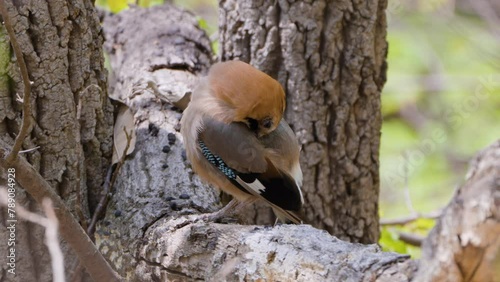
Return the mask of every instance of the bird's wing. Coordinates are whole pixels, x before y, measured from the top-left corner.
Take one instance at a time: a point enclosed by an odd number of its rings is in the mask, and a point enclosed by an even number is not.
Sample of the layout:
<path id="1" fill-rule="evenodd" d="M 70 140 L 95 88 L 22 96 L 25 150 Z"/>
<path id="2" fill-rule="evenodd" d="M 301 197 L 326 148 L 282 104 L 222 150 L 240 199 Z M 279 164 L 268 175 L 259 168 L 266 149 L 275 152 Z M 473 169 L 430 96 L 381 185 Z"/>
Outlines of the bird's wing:
<path id="1" fill-rule="evenodd" d="M 301 209 L 302 203 L 302 196 L 297 182 L 285 168 L 277 167 L 267 155 L 269 151 L 277 148 L 266 148 L 263 144 L 245 125 L 236 123 L 227 124 L 208 117 L 203 119 L 203 124 L 199 134 L 199 144 L 202 152 L 206 159 L 216 167 L 237 187 L 246 192 L 262 198 L 274 208 L 280 210 L 293 222 L 300 223 L 300 219 L 286 211 L 297 211 Z M 286 146 L 275 142 L 274 146 L 279 147 Z M 296 140 L 287 140 L 292 143 Z M 283 158 L 288 157 L 284 154 Z M 273 132 L 269 134 L 278 134 Z"/>
<path id="2" fill-rule="evenodd" d="M 202 123 L 199 134 L 200 140 L 204 143 L 211 153 L 219 157 L 231 168 L 243 173 L 264 173 L 267 169 L 267 162 L 265 158 L 265 148 L 248 128 L 243 123 L 234 123 L 226 124 L 209 117 L 204 117 Z"/>

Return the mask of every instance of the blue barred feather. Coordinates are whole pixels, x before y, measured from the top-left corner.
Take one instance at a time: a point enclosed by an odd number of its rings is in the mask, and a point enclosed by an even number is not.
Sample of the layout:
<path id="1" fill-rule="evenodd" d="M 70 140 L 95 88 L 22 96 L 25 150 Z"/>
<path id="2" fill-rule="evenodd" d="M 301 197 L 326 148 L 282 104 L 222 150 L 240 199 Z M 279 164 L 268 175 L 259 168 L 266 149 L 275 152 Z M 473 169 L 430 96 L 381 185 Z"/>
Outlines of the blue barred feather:
<path id="1" fill-rule="evenodd" d="M 232 180 L 236 180 L 236 174 L 234 170 L 227 166 L 227 165 L 219 156 L 212 153 L 207 147 L 203 141 L 199 140 L 198 142 L 201 149 L 201 151 L 204 156 L 210 163 L 216 167 L 227 177 Z"/>

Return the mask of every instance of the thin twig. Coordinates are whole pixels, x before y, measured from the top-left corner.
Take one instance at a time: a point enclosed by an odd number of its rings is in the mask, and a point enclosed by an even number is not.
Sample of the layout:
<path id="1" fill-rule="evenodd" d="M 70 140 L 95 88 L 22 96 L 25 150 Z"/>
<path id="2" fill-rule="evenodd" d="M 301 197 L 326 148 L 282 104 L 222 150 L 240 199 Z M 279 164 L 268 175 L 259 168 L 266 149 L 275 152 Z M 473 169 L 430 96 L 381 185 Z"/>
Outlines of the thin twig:
<path id="1" fill-rule="evenodd" d="M 53 281 L 56 282 L 65 282 L 64 264 L 63 255 L 59 244 L 58 233 L 58 222 L 57 217 L 52 206 L 52 201 L 48 198 L 44 198 L 42 204 L 43 208 L 47 217 L 46 228 L 46 244 L 52 259 Z"/>
<path id="2" fill-rule="evenodd" d="M 16 215 L 23 219 L 42 226 L 45 228 L 46 242 L 45 240 L 52 262 L 51 264 L 53 272 L 53 281 L 58 282 L 65 282 L 64 263 L 63 254 L 59 245 L 58 230 L 58 221 L 52 205 L 52 201 L 48 198 L 44 198 L 42 205 L 47 218 L 35 213 L 30 212 L 19 204 L 15 206 Z M 0 193 L 0 205 L 8 207 L 7 203 L 8 196 L 5 187 L 1 186 Z"/>
<path id="3" fill-rule="evenodd" d="M 408 224 L 419 219 L 435 219 L 439 217 L 443 211 L 439 210 L 438 211 L 434 211 L 429 213 L 424 214 L 416 213 L 412 215 L 400 218 L 394 219 L 381 219 L 380 221 L 380 225 L 383 226 L 404 225 Z"/>
<path id="4" fill-rule="evenodd" d="M 121 158 L 115 170 L 113 172 L 113 164 L 109 167 L 103 187 L 103 194 L 95 210 L 91 220 L 86 230 L 87 233 L 92 240 L 94 240 L 94 234 L 97 222 L 102 215 L 105 211 L 108 203 L 112 194 L 113 186 L 119 172 L 125 160 L 126 154 L 129 148 L 132 138 L 132 130 L 129 134 L 126 130 L 126 127 L 124 127 L 125 134 L 127 139 L 127 143 Z M 83 270 L 83 266 L 80 262 L 74 268 L 71 276 L 73 281 L 81 281 L 81 273 Z"/>
<path id="5" fill-rule="evenodd" d="M 11 152 L 7 155 L 6 159 L 7 163 L 11 163 L 17 157 L 25 138 L 29 134 L 31 125 L 31 103 L 30 99 L 31 93 L 31 82 L 29 78 L 28 70 L 24 59 L 21 47 L 17 41 L 15 32 L 10 19 L 6 5 L 7 1 L 0 1 L 0 14 L 1 14 L 15 55 L 20 69 L 20 71 L 24 86 L 23 107 L 22 123 L 20 131 L 15 140 L 15 142 Z"/>
<path id="6" fill-rule="evenodd" d="M 112 165 L 108 171 L 104 185 L 104 193 L 95 211 L 90 224 L 87 229 L 87 233 L 92 237 L 93 233 L 95 230 L 95 226 L 98 220 L 106 209 L 108 203 L 113 190 L 114 184 L 124 162 L 132 139 L 132 130 L 128 133 L 125 126 L 123 127 L 127 140 L 127 142 L 120 160 L 117 164 L 117 166 L 112 175 L 111 180 L 109 180 L 112 170 Z"/>
<path id="7" fill-rule="evenodd" d="M 20 154 L 25 153 L 31 152 L 36 150 L 40 148 L 40 146 L 36 146 L 36 147 L 29 149 L 19 151 Z"/>
<path id="8" fill-rule="evenodd" d="M 60 222 L 60 226 L 59 230 L 62 237 L 70 246 L 84 265 L 91 277 L 96 281 L 121 281 L 120 277 L 111 267 L 90 239 L 61 199 L 47 182 L 23 157 L 15 158 L 9 165 L 3 157 L 6 151 L 0 147 L 0 166 L 13 168 L 16 172 L 16 181 L 41 205 L 43 198 L 49 197 L 54 202 L 54 210 Z"/>
<path id="9" fill-rule="evenodd" d="M 103 194 L 95 210 L 91 220 L 87 228 L 87 234 L 93 239 L 93 235 L 97 221 L 105 210 L 108 202 L 109 200 L 109 196 L 111 188 L 111 178 L 113 170 L 112 168 L 113 166 L 112 164 L 108 169 L 105 181 L 103 187 Z"/>
<path id="10" fill-rule="evenodd" d="M 18 204 L 16 204 L 15 211 L 18 216 L 30 222 L 38 224 L 45 227 L 47 226 L 47 222 L 46 224 L 47 219 L 40 215 L 35 213 L 33 213 L 27 210 L 22 206 Z M 0 206 L 7 206 L 8 202 L 7 201 L 8 198 L 6 188 L 5 186 L 0 186 Z"/>
<path id="11" fill-rule="evenodd" d="M 420 247 L 425 237 L 420 235 L 402 232 L 400 232 L 399 235 L 399 239 L 407 244 L 414 246 Z"/>

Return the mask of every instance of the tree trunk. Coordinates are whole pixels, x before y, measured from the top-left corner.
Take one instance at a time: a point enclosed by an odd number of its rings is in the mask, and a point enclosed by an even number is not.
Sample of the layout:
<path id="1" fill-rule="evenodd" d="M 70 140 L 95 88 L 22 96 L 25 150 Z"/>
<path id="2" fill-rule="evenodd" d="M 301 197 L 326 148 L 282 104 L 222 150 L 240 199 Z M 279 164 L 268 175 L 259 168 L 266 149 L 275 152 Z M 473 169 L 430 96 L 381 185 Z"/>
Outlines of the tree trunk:
<path id="1" fill-rule="evenodd" d="M 285 117 L 296 133 L 302 146 L 301 164 L 304 175 L 305 212 L 308 221 L 316 227 L 321 228 L 342 239 L 354 242 L 376 243 L 379 237 L 378 210 L 379 180 L 379 148 L 381 123 L 380 94 L 386 79 L 386 56 L 387 50 L 385 9 L 388 1 L 355 1 L 347 0 L 325 1 L 320 0 L 308 1 L 248 1 L 227 0 L 219 2 L 219 30 L 221 61 L 239 59 L 248 62 L 279 80 L 287 93 L 287 108 Z M 270 223 L 270 210 L 261 206 L 251 213 L 257 224 Z"/>
<path id="2" fill-rule="evenodd" d="M 137 254 L 147 244 L 145 240 L 147 232 L 154 230 L 158 221 L 186 214 L 210 212 L 221 208 L 218 193 L 212 188 L 202 184 L 198 176 L 194 174 L 187 162 L 180 132 L 181 111 L 171 104 L 190 93 L 196 82 L 196 75 L 205 74 L 212 61 L 212 53 L 209 40 L 205 33 L 199 28 L 195 19 L 191 14 L 167 4 L 147 9 L 133 8 L 105 18 L 104 25 L 106 36 L 105 48 L 109 54 L 113 75 L 111 81 L 111 97 L 122 101 L 129 106 L 134 115 L 137 139 L 134 153 L 129 156 L 121 169 L 115 185 L 116 192 L 108 205 L 106 215 L 96 232 L 96 243 L 104 254 L 115 266 L 122 276 L 132 281 L 137 279 L 138 266 L 146 260 Z"/>
<path id="3" fill-rule="evenodd" d="M 116 185 L 116 190 L 104 220 L 97 230 L 96 239 L 100 249 L 125 279 L 133 281 L 233 281 L 267 279 L 271 281 L 361 281 L 380 277 L 381 281 L 403 281 L 412 276 L 416 264 L 403 255 L 382 252 L 376 245 L 353 244 L 336 239 L 324 231 L 305 225 L 285 225 L 277 227 L 249 226 L 200 222 L 196 215 L 189 214 L 212 211 L 219 208 L 217 195 L 212 188 L 201 184 L 183 156 L 182 142 L 171 142 L 182 138 L 178 132 L 180 115 L 171 103 L 193 90 L 195 74 L 203 75 L 211 62 L 211 53 L 208 39 L 198 27 L 192 16 L 168 5 L 146 9 L 134 8 L 105 19 L 106 48 L 109 52 L 115 81 L 113 95 L 120 98 L 135 112 L 137 139 L 136 150 L 125 162 Z"/>
<path id="4" fill-rule="evenodd" d="M 403 255 L 381 252 L 377 246 L 348 243 L 337 239 L 323 231 L 304 225 L 286 225 L 275 227 L 256 226 L 224 225 L 198 221 L 197 215 L 186 215 L 217 209 L 218 199 L 211 188 L 200 184 L 199 180 L 182 156 L 182 145 L 179 141 L 169 146 L 170 150 L 162 150 L 169 142 L 168 135 L 179 137 L 178 130 L 179 113 L 169 105 L 191 91 L 195 73 L 203 76 L 210 62 L 209 42 L 190 15 L 167 5 L 150 9 L 132 9 L 106 20 L 107 45 L 117 84 L 113 93 L 123 99 L 135 113 L 139 149 L 125 162 L 114 196 L 105 218 L 98 231 L 98 245 L 120 273 L 129 280 L 152 281 L 190 281 L 195 280 L 218 281 L 233 281 L 265 279 L 273 281 L 408 281 L 416 275 L 418 263 Z M 451 221 L 457 213 L 449 212 L 442 221 Z M 430 268 L 423 267 L 418 270 L 423 272 Z M 133 48 L 140 43 L 143 49 Z M 441 248 L 446 249 L 447 245 L 438 244 Z M 488 248 L 488 253 L 496 251 Z"/>
<path id="5" fill-rule="evenodd" d="M 210 42 L 191 14 L 166 5 L 149 9 L 134 8 L 106 20 L 107 47 L 113 72 L 113 96 L 125 102 L 134 113 L 137 138 L 135 150 L 125 162 L 115 185 L 116 192 L 96 233 L 96 240 L 103 252 L 127 281 L 191 280 L 232 281 L 267 279 L 271 281 L 409 281 L 416 275 L 418 281 L 438 281 L 445 278 L 470 281 L 493 281 L 495 265 L 498 261 L 499 242 L 497 237 L 500 221 L 498 207 L 500 165 L 498 161 L 500 146 L 498 142 L 486 150 L 474 161 L 467 181 L 458 191 L 424 246 L 422 262 L 418 270 L 416 262 L 403 255 L 381 252 L 378 246 L 344 242 L 323 231 L 306 225 L 258 226 L 225 225 L 203 222 L 194 214 L 212 211 L 219 208 L 217 194 L 212 188 L 202 184 L 192 171 L 183 153 L 179 130 L 179 101 L 191 92 L 197 76 L 205 73 L 211 62 Z M 71 79 L 56 76 L 62 69 L 52 69 L 43 76 L 31 58 L 46 58 L 49 51 L 35 44 L 38 35 L 28 40 L 25 36 L 29 31 L 36 35 L 37 25 L 26 22 L 24 15 L 44 28 L 51 24 L 63 27 L 55 20 L 65 15 L 53 12 L 55 5 L 50 5 L 51 21 L 42 21 L 41 12 L 35 22 L 31 13 L 36 5 L 14 7 L 8 2 L 9 11 L 17 26 L 21 21 L 32 28 L 18 33 L 35 87 L 46 91 L 36 90 L 35 130 L 26 142 L 25 148 L 38 143 L 40 130 L 47 135 L 56 127 L 67 138 L 83 138 L 83 127 L 75 132 L 57 123 L 69 118 L 78 126 L 77 102 L 84 103 L 83 98 L 74 100 L 64 113 L 62 108 L 65 104 L 56 98 L 63 99 L 67 93 L 52 92 Z M 19 225 L 18 275 L 13 279 L 20 281 L 50 280 L 48 256 L 44 253 L 39 230 L 30 225 Z M 2 136 L 1 144 L 11 142 L 17 127 L 13 120 L 19 109 L 10 107 L 14 100 L 12 92 L 6 92 L 0 71 L 0 93 L 9 93 L 0 99 L 3 118 L 0 128 L 9 130 L 10 135 Z M 49 95 L 62 115 L 53 125 L 39 121 L 43 107 L 37 105 Z M 84 178 L 85 172 L 80 165 L 69 165 L 66 169 L 77 169 L 76 173 L 67 172 L 61 177 L 67 181 L 60 183 L 43 170 L 39 172 L 58 186 L 58 191 L 68 203 L 68 197 L 63 193 L 71 174 Z M 76 15 L 81 16 L 94 10 L 76 11 L 70 8 L 68 16 L 76 26 Z M 19 74 L 15 72 L 15 64 L 11 63 L 10 74 L 19 89 Z M 100 72 L 96 69 L 81 83 L 95 78 L 97 83 L 105 81 L 94 75 Z M 57 32 L 49 42 L 40 41 L 50 45 L 55 39 L 71 33 Z M 42 165 L 42 148 L 33 155 L 38 157 L 37 165 Z M 101 100 L 100 109 L 106 113 L 106 97 Z M 3 61 L 1 56 L 5 46 L 0 40 L 0 67 Z M 58 62 L 59 52 L 46 60 Z M 73 65 L 68 49 L 67 70 Z M 87 14 L 86 21 L 95 23 L 96 18 Z M 52 48 L 74 45 L 59 42 Z M 39 83 L 44 77 L 52 88 Z M 80 154 L 76 152 L 74 158 L 87 156 L 87 152 Z M 99 67 L 102 71 L 102 58 L 98 56 Z M 88 58 L 82 50 L 78 58 Z M 4 156 L 5 148 L 0 148 L 0 158 Z M 74 257 L 66 252 L 66 261 Z M 68 158 L 71 152 L 63 147 Z M 89 28 L 84 35 L 96 30 Z M 81 141 L 73 141 L 78 148 Z M 38 235 L 24 231 L 38 231 Z"/>
<path id="6" fill-rule="evenodd" d="M 31 90 L 32 113 L 24 113 L 32 116 L 34 124 L 31 133 L 24 141 L 23 149 L 40 148 L 24 155 L 29 161 L 52 186 L 80 222 L 85 224 L 99 196 L 106 171 L 110 165 L 112 150 L 112 107 L 107 97 L 107 74 L 104 68 L 102 49 L 103 39 L 99 20 L 91 0 L 66 1 L 62 0 L 38 1 L 17 1 L 3 0 L 28 69 L 29 77 L 32 82 Z M 18 259 L 15 279 L 19 281 L 51 281 L 50 257 L 42 240 L 44 236 L 44 229 L 36 225 L 19 221 L 16 230 L 16 250 Z M 1 65 L 6 67 L 7 72 L 2 68 L 4 83 L 7 75 L 12 84 L 0 84 L 0 140 L 12 145 L 20 127 L 23 85 L 16 60 L 6 61 L 3 56 Z M 32 198 L 19 188 L 16 195 L 16 202 L 34 209 L 38 209 Z M 63 243 L 66 270 L 72 269 L 77 262 L 74 253 Z M 5 182 L 5 171 L 2 170 L 0 185 Z M 5 244 L 0 244 L 0 252 L 7 253 Z M 5 226 L 0 229 L 4 239 L 7 235 Z M 2 211 L 2 225 L 5 225 L 6 212 Z M 1 265 L 6 266 L 5 255 L 0 258 Z M 10 52 L 2 52 L 0 55 L 11 57 Z"/>

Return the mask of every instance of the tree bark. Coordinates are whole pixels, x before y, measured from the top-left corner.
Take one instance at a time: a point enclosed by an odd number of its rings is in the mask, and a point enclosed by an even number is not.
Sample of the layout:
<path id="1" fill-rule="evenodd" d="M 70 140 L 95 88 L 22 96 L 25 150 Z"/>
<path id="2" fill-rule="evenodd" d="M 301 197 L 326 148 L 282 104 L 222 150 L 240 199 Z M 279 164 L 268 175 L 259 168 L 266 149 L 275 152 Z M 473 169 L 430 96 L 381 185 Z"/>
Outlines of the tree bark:
<path id="1" fill-rule="evenodd" d="M 29 77 L 32 82 L 31 90 L 32 113 L 24 113 L 32 116 L 32 132 L 24 141 L 23 149 L 40 148 L 24 155 L 63 200 L 80 222 L 86 222 L 99 196 L 105 173 L 109 166 L 112 152 L 112 107 L 107 97 L 107 74 L 104 68 L 102 49 L 103 39 L 99 20 L 91 0 L 66 1 L 62 0 L 38 1 L 13 1 L 5 0 L 4 2 L 29 72 Z M 50 258 L 42 241 L 44 230 L 39 226 L 19 221 L 16 231 L 18 261 L 15 279 L 19 281 L 51 281 Z M 0 86 L 0 140 L 12 145 L 20 127 L 22 98 L 17 98 L 23 91 L 23 86 L 16 60 L 1 61 L 6 68 L 3 74 L 11 83 L 6 87 Z M 38 209 L 32 198 L 21 189 L 17 189 L 16 203 L 33 208 Z M 63 241 L 66 270 L 72 269 L 77 262 L 74 254 Z M 6 212 L 2 211 L 1 238 L 6 238 L 5 218 Z M 2 168 L 0 185 L 5 183 L 5 172 Z M 0 244 L 0 252 L 6 253 L 7 244 Z M 3 269 L 6 265 L 5 255 L 0 260 Z"/>
<path id="2" fill-rule="evenodd" d="M 380 94 L 386 79 L 386 56 L 387 50 L 385 9 L 388 1 L 354 1 L 348 0 L 326 1 L 319 0 L 309 1 L 249 1 L 225 0 L 219 2 L 219 31 L 221 61 L 239 59 L 248 62 L 279 80 L 287 93 L 287 108 L 285 117 L 296 133 L 302 146 L 301 164 L 304 175 L 305 212 L 308 222 L 344 240 L 367 243 L 377 242 L 379 236 L 378 213 L 379 178 L 379 148 L 381 123 Z M 259 206 L 253 211 L 249 211 L 256 224 L 271 223 L 270 209 Z"/>
<path id="3" fill-rule="evenodd" d="M 472 161 L 464 183 L 457 191 L 423 245 L 419 271 L 415 281 L 497 281 L 500 276 L 500 152 L 500 140 L 479 153 Z"/>
<path id="4" fill-rule="evenodd" d="M 309 225 L 284 225 L 273 227 L 247 225 L 194 223 L 188 219 L 180 218 L 176 220 L 160 220 L 146 234 L 145 239 L 148 243 L 142 246 L 139 252 L 141 261 L 137 269 L 137 279 L 141 281 L 192 281 L 196 280 L 209 281 L 385 281 L 389 282 L 408 281 L 415 271 L 417 263 L 405 255 L 382 252 L 376 244 L 368 245 L 356 244 L 343 241 Z"/>
<path id="5" fill-rule="evenodd" d="M 265 279 L 279 281 L 405 281 L 413 279 L 418 263 L 403 255 L 381 252 L 377 246 L 342 241 L 321 230 L 305 225 L 259 226 L 226 225 L 202 222 L 195 214 L 219 209 L 217 193 L 209 187 L 201 184 L 183 156 L 180 136 L 177 130 L 180 114 L 170 103 L 190 93 L 197 75 L 203 75 L 211 62 L 211 53 L 208 39 L 198 27 L 192 16 L 173 7 L 167 5 L 148 9 L 131 9 L 105 20 L 107 46 L 116 83 L 113 93 L 131 107 L 136 119 L 137 141 L 136 150 L 126 161 L 116 184 L 116 192 L 108 208 L 106 216 L 97 231 L 97 241 L 101 250 L 127 280 L 156 281 L 191 281 L 196 280 L 219 281 L 233 281 Z M 457 213 L 449 212 L 443 220 L 451 222 Z M 437 247 L 447 249 L 445 245 L 440 240 Z"/>
<path id="6" fill-rule="evenodd" d="M 202 184 L 190 168 L 183 153 L 178 121 L 181 114 L 172 104 L 189 94 L 199 75 L 203 75 L 212 61 L 210 42 L 191 15 L 166 4 L 152 9 L 132 9 L 106 20 L 107 46 L 113 71 L 113 97 L 121 99 L 132 109 L 136 120 L 137 143 L 135 152 L 125 162 L 115 186 L 116 192 L 97 231 L 96 239 L 101 250 L 127 280 L 174 280 L 189 281 L 197 279 L 213 281 L 267 280 L 318 281 L 408 281 L 414 277 L 418 264 L 403 255 L 381 252 L 378 246 L 344 242 L 321 230 L 305 225 L 285 225 L 276 227 L 227 225 L 202 222 L 195 214 L 212 211 L 220 207 L 218 195 L 212 188 Z M 88 85 L 97 84 L 103 91 L 105 83 L 99 46 L 90 44 L 86 39 L 101 40 L 94 9 L 86 2 L 63 3 L 54 0 L 48 3 L 7 3 L 33 82 L 34 130 L 25 143 L 25 148 L 40 144 L 42 148 L 28 157 L 67 203 L 75 204 L 74 194 L 92 188 L 92 181 L 85 181 L 88 163 L 84 162 L 96 153 L 103 161 L 95 167 L 101 174 L 88 177 L 101 177 L 110 153 L 106 151 L 111 131 L 106 125 L 110 118 L 109 104 L 101 91 L 93 92 Z M 416 281 L 493 281 L 498 261 L 500 212 L 498 208 L 500 184 L 500 141 L 479 155 L 473 163 L 467 181 L 458 191 L 424 245 L 423 257 L 416 275 Z M 34 226 L 20 223 L 18 231 L 18 281 L 50 280 L 49 260 L 40 239 L 42 231 Z M 8 133 L 0 135 L 0 144 L 11 143 L 19 126 L 19 104 L 15 100 L 15 90 L 20 91 L 20 79 L 13 62 L 9 62 L 9 74 L 15 85 L 7 87 L 0 71 L 0 107 L 6 110 L 1 112 L 0 129 Z M 19 189 L 16 201 L 26 204 L 31 198 Z M 5 64 L 3 55 L 7 49 L 0 40 L 0 64 Z M 65 247 L 66 263 L 75 258 Z M 58 171 L 58 167 L 64 171 L 58 177 L 50 174 Z M 75 209 L 83 221 L 86 213 Z M 5 225 L 5 212 L 1 212 L 2 224 Z M 5 244 L 0 244 L 0 251 L 6 253 Z M 91 67 L 80 69 L 92 60 Z M 60 159 L 53 159 L 53 154 L 59 154 Z M 44 112 L 50 110 L 60 115 Z M 5 181 L 3 170 L 1 184 Z M 74 65 L 80 68 L 70 71 Z"/>
<path id="7" fill-rule="evenodd" d="M 183 214 L 210 212 L 221 208 L 217 191 L 201 183 L 200 179 L 192 171 L 186 159 L 180 132 L 180 124 L 181 112 L 171 104 L 190 93 L 196 83 L 197 75 L 205 74 L 212 61 L 212 53 L 209 40 L 205 33 L 198 27 L 197 22 L 191 14 L 169 5 L 163 5 L 147 9 L 133 8 L 105 18 L 104 25 L 106 36 L 105 48 L 109 54 L 112 69 L 111 88 L 111 97 L 120 100 L 129 106 L 135 117 L 135 128 L 137 137 L 135 151 L 126 159 L 115 184 L 116 192 L 108 205 L 106 216 L 96 230 L 96 242 L 100 249 L 110 260 L 126 280 L 135 280 L 137 268 L 142 258 L 138 256 L 138 251 L 144 242 L 145 234 L 155 222 L 164 218 L 177 217 Z"/>

